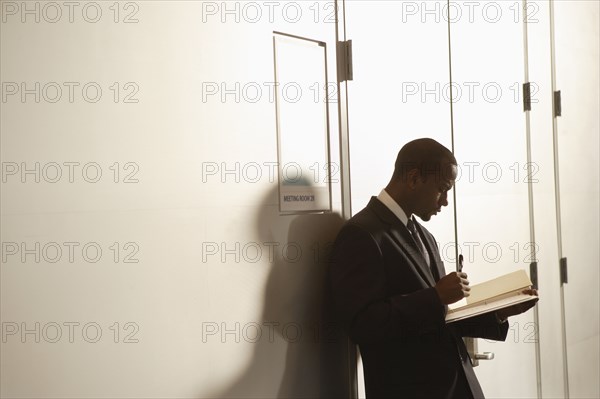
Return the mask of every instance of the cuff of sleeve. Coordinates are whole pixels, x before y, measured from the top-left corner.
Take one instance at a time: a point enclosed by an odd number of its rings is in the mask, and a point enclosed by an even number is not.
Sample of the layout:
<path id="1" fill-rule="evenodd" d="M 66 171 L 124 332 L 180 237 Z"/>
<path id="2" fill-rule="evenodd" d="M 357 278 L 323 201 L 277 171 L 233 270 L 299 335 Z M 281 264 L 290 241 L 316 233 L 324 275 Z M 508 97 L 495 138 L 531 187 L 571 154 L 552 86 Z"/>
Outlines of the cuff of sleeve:
<path id="1" fill-rule="evenodd" d="M 499 317 L 497 312 L 494 312 L 495 318 L 498 324 L 503 324 L 508 319 L 502 319 Z"/>

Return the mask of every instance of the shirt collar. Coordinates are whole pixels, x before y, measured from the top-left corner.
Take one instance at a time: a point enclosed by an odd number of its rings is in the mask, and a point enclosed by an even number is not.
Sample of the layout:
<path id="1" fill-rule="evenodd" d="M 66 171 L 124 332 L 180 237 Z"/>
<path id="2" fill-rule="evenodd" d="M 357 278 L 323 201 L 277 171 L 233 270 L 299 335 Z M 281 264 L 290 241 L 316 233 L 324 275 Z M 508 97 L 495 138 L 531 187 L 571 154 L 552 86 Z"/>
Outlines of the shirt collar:
<path id="1" fill-rule="evenodd" d="M 377 198 L 401 221 L 407 227 L 408 218 L 403 210 L 397 202 L 384 190 L 383 188 Z"/>

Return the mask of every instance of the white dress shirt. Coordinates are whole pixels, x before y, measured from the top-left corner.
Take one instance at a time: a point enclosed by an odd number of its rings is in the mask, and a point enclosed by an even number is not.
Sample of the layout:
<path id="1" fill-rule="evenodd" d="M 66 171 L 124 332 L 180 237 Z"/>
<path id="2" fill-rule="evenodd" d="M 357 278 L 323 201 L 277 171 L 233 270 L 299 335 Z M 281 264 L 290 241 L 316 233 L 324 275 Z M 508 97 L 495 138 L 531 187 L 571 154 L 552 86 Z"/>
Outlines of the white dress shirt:
<path id="1" fill-rule="evenodd" d="M 377 198 L 402 222 L 407 229 L 408 218 L 406 214 L 398 203 L 384 190 L 383 188 Z M 429 254 L 423 243 L 423 255 L 425 259 L 427 265 L 430 266 L 430 259 Z M 415 237 L 416 244 L 420 246 L 423 240 L 419 237 L 419 242 Z M 414 218 L 413 221 L 414 224 Z"/>

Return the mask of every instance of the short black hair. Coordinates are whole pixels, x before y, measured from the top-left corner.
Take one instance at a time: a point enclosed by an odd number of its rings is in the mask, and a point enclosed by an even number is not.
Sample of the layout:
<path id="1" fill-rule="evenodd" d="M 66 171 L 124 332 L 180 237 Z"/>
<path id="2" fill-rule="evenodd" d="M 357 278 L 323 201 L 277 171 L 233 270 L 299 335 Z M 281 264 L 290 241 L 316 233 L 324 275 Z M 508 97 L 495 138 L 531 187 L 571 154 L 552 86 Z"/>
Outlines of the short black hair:
<path id="1" fill-rule="evenodd" d="M 457 166 L 457 162 L 453 153 L 447 148 L 435 140 L 430 138 L 420 138 L 412 141 L 404 145 L 399 152 L 395 164 L 393 179 L 405 179 L 411 170 L 417 169 L 425 181 L 430 175 L 441 181 L 449 177 L 448 172 L 447 165 L 453 165 Z"/>

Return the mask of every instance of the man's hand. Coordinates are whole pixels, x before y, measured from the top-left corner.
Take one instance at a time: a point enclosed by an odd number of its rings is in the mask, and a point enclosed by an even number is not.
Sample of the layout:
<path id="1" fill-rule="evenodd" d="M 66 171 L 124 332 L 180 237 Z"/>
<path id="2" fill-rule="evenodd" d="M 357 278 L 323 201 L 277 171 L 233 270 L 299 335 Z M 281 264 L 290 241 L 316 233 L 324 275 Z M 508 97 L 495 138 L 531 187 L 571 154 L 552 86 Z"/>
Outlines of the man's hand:
<path id="1" fill-rule="evenodd" d="M 469 290 L 470 292 L 469 282 L 467 279 L 467 274 L 462 272 L 452 272 L 439 280 L 436 285 L 435 288 L 440 299 L 443 304 L 446 305 L 454 303 L 470 295 Z"/>
<path id="2" fill-rule="evenodd" d="M 523 313 L 535 306 L 535 304 L 539 301 L 539 297 L 535 299 L 527 302 L 521 303 L 496 311 L 497 317 L 501 320 L 505 320 L 509 317 Z M 535 289 L 527 289 L 522 291 L 522 293 L 534 296 L 538 296 L 538 291 Z"/>

